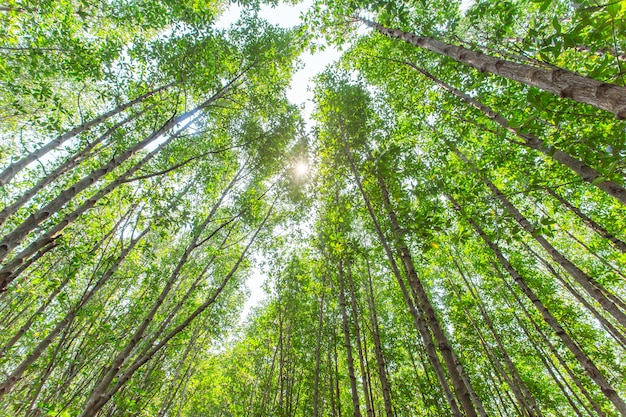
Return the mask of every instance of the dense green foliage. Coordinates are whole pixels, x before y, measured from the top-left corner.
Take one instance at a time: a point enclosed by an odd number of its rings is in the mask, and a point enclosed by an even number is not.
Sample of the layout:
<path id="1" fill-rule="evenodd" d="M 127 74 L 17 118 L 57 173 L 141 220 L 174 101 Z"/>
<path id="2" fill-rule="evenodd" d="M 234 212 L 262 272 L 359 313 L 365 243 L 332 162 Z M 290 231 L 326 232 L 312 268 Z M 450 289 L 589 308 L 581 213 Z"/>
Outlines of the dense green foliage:
<path id="1" fill-rule="evenodd" d="M 259 18 L 260 2 L 241 2 L 241 18 L 226 30 L 215 23 L 229 4 L 217 1 L 132 0 L 103 2 L 10 0 L 0 14 L 0 416 L 315 416 L 626 416 L 626 79 L 626 2 L 476 1 L 463 11 L 457 1 L 326 1 L 313 4 L 300 25 L 285 30 Z M 315 107 L 308 133 L 298 107 L 285 98 L 299 55 L 320 42 L 343 49 L 342 58 L 316 77 L 313 90 Z M 240 323 L 248 276 L 257 276 L 266 271 L 266 298 Z"/>

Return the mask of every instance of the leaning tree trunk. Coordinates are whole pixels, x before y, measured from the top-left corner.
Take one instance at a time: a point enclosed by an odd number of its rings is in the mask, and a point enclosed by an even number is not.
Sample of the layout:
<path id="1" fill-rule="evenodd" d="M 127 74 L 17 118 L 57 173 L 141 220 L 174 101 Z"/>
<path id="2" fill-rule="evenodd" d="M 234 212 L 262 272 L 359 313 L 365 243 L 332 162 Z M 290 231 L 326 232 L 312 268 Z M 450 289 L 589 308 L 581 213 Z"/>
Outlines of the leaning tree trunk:
<path id="1" fill-rule="evenodd" d="M 44 221 L 62 209 L 65 205 L 76 197 L 81 192 L 115 169 L 142 149 L 178 125 L 186 122 L 185 128 L 191 125 L 190 119 L 194 120 L 201 111 L 225 95 L 229 91 L 230 83 L 198 106 L 178 116 L 173 116 L 147 137 L 114 157 L 108 162 L 66 189 L 42 208 L 31 215 L 18 226 L 0 240 L 0 261 L 4 260 L 13 249 L 21 244 L 28 234 Z"/>
<path id="2" fill-rule="evenodd" d="M 476 99 L 444 82 L 423 69 L 409 62 L 404 62 L 409 66 L 433 81 L 443 88 L 472 106 L 479 110 L 506 130 L 518 136 L 524 142 L 513 142 L 519 145 L 527 147 L 538 151 L 569 168 L 575 173 L 584 181 L 596 187 L 610 195 L 622 203 L 626 205 L 626 189 L 614 181 L 606 180 L 602 174 L 582 161 L 579 160 L 565 152 L 548 145 L 540 138 L 530 133 L 524 133 L 521 128 L 513 127 L 503 115 Z"/>
<path id="3" fill-rule="evenodd" d="M 432 38 L 419 36 L 396 29 L 388 28 L 376 23 L 355 16 L 355 20 L 359 21 L 388 37 L 398 39 L 410 44 L 445 56 L 483 72 L 491 73 L 512 80 L 570 99 L 613 113 L 618 120 L 626 119 L 626 87 L 595 80 L 561 68 L 545 69 L 509 61 L 474 51 L 464 47 L 444 43 Z"/>
<path id="4" fill-rule="evenodd" d="M 382 230 L 372 206 L 369 197 L 365 191 L 359 174 L 349 152 L 346 141 L 346 156 L 350 164 L 351 170 L 364 201 L 380 242 L 384 250 L 390 264 L 393 273 L 398 283 L 410 313 L 414 320 L 415 326 L 421 337 L 430 362 L 437 377 L 453 416 L 458 417 L 462 416 L 454 395 L 452 393 L 441 364 L 437 355 L 431 335 L 427 328 L 427 324 L 422 311 L 418 311 L 407 289 L 400 271 L 388 241 Z"/>
<path id="5" fill-rule="evenodd" d="M 584 213 L 577 207 L 572 204 L 553 190 L 550 188 L 546 188 L 547 192 L 561 204 L 572 212 L 577 216 L 590 228 L 600 236 L 608 240 L 619 250 L 623 253 L 626 253 L 626 243 L 616 237 L 602 226 Z"/>
<path id="6" fill-rule="evenodd" d="M 0 211 L 0 225 L 4 224 L 8 218 L 34 197 L 39 191 L 49 184 L 62 176 L 66 172 L 82 162 L 97 145 L 105 141 L 118 129 L 144 113 L 143 110 L 119 122 L 110 128 L 96 139 L 88 144 L 84 149 L 68 158 L 60 165 L 42 178 L 34 185 L 20 195 L 18 199 L 11 204 Z"/>
<path id="7" fill-rule="evenodd" d="M 98 124 L 118 114 L 152 96 L 174 85 L 174 83 L 170 83 L 149 92 L 129 102 L 123 104 L 95 118 L 80 125 L 61 135 L 34 151 L 30 153 L 21 159 L 11 164 L 0 173 L 0 186 L 7 185 L 15 175 L 25 168 L 29 164 L 49 152 L 57 148 L 70 139 Z"/>
<path id="8" fill-rule="evenodd" d="M 381 190 L 385 207 L 391 224 L 393 229 L 394 236 L 400 250 L 407 277 L 412 289 L 418 305 L 425 313 L 429 327 L 432 331 L 447 368 L 458 398 L 468 416 L 477 416 L 477 411 L 474 404 L 472 400 L 469 383 L 464 374 L 463 368 L 455 354 L 451 345 L 440 324 L 428 295 L 417 274 L 410 251 L 404 240 L 403 233 L 391 204 L 390 198 L 385 183 L 379 175 L 378 180 Z"/>
<path id="9" fill-rule="evenodd" d="M 252 245 L 270 217 L 274 207 L 272 203 L 263 219 L 250 238 L 240 255 L 235 262 L 220 284 L 207 299 L 179 324 L 170 331 L 160 341 L 148 344 L 121 374 L 118 368 L 113 379 L 109 379 L 106 386 L 102 380 L 94 388 L 86 402 L 83 411 L 79 417 L 95 417 L 106 403 L 128 382 L 138 369 L 147 363 L 177 335 L 184 330 L 201 314 L 210 306 L 214 303 L 217 298 L 223 291 L 243 262 Z"/>
<path id="10" fill-rule="evenodd" d="M 0 385 L 0 397 L 10 392 L 23 375 L 26 370 L 44 353 L 47 348 L 61 332 L 64 329 L 72 322 L 80 310 L 113 276 L 128 255 L 136 245 L 150 230 L 150 226 L 148 226 L 124 248 L 114 262 L 104 273 L 93 287 L 88 291 L 83 294 L 77 305 L 66 314 L 63 319 L 58 322 L 52 330 L 33 350 L 7 377 Z"/>

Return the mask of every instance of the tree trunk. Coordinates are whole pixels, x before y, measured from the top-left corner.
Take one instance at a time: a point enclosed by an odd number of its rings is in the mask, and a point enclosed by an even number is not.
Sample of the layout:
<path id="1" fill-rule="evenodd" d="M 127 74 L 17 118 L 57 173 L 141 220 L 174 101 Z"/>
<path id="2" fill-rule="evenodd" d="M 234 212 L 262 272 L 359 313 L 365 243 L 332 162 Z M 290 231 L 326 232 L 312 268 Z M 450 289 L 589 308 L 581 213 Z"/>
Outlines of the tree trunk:
<path id="1" fill-rule="evenodd" d="M 387 376 L 387 372 L 382 345 L 380 338 L 380 333 L 377 314 L 372 280 L 369 262 L 366 257 L 368 281 L 365 285 L 370 314 L 371 331 L 374 342 L 376 362 L 377 362 L 379 379 L 381 383 L 382 390 L 385 409 L 386 417 L 394 417 L 391 399 L 391 391 L 389 382 Z"/>
<path id="2" fill-rule="evenodd" d="M 590 228 L 600 236 L 608 240 L 619 250 L 623 253 L 626 253 L 626 243 L 616 237 L 611 233 L 580 210 L 580 209 L 569 202 L 564 198 L 558 194 L 551 188 L 547 188 L 546 191 L 561 204 L 571 211 L 577 216 Z"/>
<path id="3" fill-rule="evenodd" d="M 537 241 L 555 261 L 565 269 L 587 292 L 591 296 L 609 313 L 623 326 L 626 327 L 626 315 L 615 304 L 620 302 L 599 283 L 587 274 L 581 270 L 549 243 L 548 241 L 530 222 L 489 179 L 481 175 L 481 179 L 500 201 L 511 216 L 513 216 L 517 223 Z M 454 150 L 461 160 L 472 166 L 468 158 L 455 148 Z"/>
<path id="4" fill-rule="evenodd" d="M 8 376 L 0 385 L 0 397 L 10 392 L 29 367 L 41 356 L 62 330 L 72 322 L 80 310 L 108 281 L 115 273 L 124 260 L 136 245 L 147 233 L 151 228 L 148 226 L 122 250 L 120 254 L 115 261 L 100 278 L 96 284 L 89 290 L 85 292 L 75 307 L 70 310 L 61 321 L 59 321 L 53 329 L 12 372 Z"/>
<path id="5" fill-rule="evenodd" d="M 410 251 L 405 243 L 403 233 L 391 204 L 390 198 L 385 183 L 379 175 L 378 180 L 389 219 L 392 226 L 396 241 L 399 248 L 410 286 L 411 285 L 418 307 L 425 312 L 428 324 L 437 342 L 439 350 L 443 357 L 458 398 L 468 416 L 472 417 L 477 416 L 476 409 L 473 404 L 469 388 L 464 381 L 465 376 L 463 369 L 454 352 L 440 324 L 428 295 L 417 274 Z"/>
<path id="6" fill-rule="evenodd" d="M 396 29 L 387 28 L 377 23 L 356 17 L 355 19 L 391 38 L 399 39 L 410 44 L 445 56 L 483 72 L 491 73 L 512 80 L 570 99 L 613 113 L 618 120 L 626 119 L 626 88 L 618 85 L 606 83 L 559 68 L 553 69 L 544 69 L 501 59 L 468 49 L 461 46 L 447 44 L 428 37 L 422 37 Z"/>
<path id="7" fill-rule="evenodd" d="M 524 411 L 522 414 L 533 417 L 543 416 L 533 398 L 522 379 L 503 345 L 499 335 L 494 326 L 489 316 L 485 310 L 480 299 L 475 292 L 473 288 L 454 257 L 452 257 L 454 263 L 459 274 L 466 285 L 476 304 L 487 327 L 492 334 L 504 362 L 508 370 L 509 374 L 506 372 L 492 348 L 487 342 L 479 326 L 471 316 L 466 307 L 462 305 L 462 296 L 458 287 L 449 279 L 449 283 L 453 289 L 467 317 L 472 325 L 491 361 L 503 378 L 506 383 L 511 389 L 519 405 Z"/>
<path id="8" fill-rule="evenodd" d="M 22 170 L 29 164 L 49 152 L 57 148 L 70 139 L 94 126 L 99 124 L 108 119 L 118 114 L 152 96 L 174 85 L 174 83 L 170 83 L 149 92 L 133 100 L 123 104 L 95 118 L 80 125 L 61 135 L 34 151 L 25 156 L 19 160 L 11 164 L 0 173 L 0 186 L 5 186 L 11 181 L 14 176 Z"/>
<path id="9" fill-rule="evenodd" d="M 0 240 L 0 261 L 4 260 L 8 254 L 24 240 L 28 234 L 45 220 L 59 211 L 70 201 L 75 198 L 78 194 L 121 165 L 125 161 L 179 124 L 187 122 L 185 126 L 180 131 L 190 126 L 201 111 L 215 101 L 219 99 L 228 91 L 223 88 L 209 99 L 193 109 L 176 117 L 172 117 L 150 135 L 113 158 L 108 162 L 65 190 L 41 209 L 31 215 L 18 226 Z M 177 135 L 173 135 L 163 143 L 168 143 Z M 153 156 L 156 152 L 152 151 L 148 154 Z M 118 179 L 114 183 L 123 183 Z M 162 145 L 158 149 L 162 149 Z"/>
<path id="10" fill-rule="evenodd" d="M 121 364 L 115 364 L 115 373 L 112 378 L 106 377 L 97 383 L 86 402 L 83 411 L 79 417 L 95 417 L 105 404 L 127 383 L 137 370 L 153 358 L 153 356 L 166 346 L 169 341 L 186 328 L 216 300 L 240 266 L 253 243 L 271 215 L 274 206 L 272 205 L 244 248 L 242 252 L 219 286 L 207 300 L 193 311 L 188 317 L 175 327 L 162 339 L 158 342 L 147 345 L 133 362 L 120 374 Z M 113 386 L 109 385 L 114 382 Z M 134 336 L 131 340 L 135 340 Z"/>
<path id="11" fill-rule="evenodd" d="M 442 81 L 423 69 L 409 62 L 404 62 L 409 66 L 433 81 L 443 88 L 472 106 L 479 110 L 506 130 L 514 134 L 524 141 L 515 143 L 538 151 L 571 169 L 574 172 L 584 181 L 600 189 L 615 198 L 623 204 L 626 204 L 626 189 L 613 181 L 604 179 L 603 175 L 583 162 L 575 158 L 567 153 L 548 145 L 538 137 L 532 134 L 523 132 L 522 129 L 511 126 L 508 120 L 502 115 L 478 100 Z"/>
<path id="12" fill-rule="evenodd" d="M 319 388 L 321 365 L 321 350 L 323 329 L 324 307 L 324 297 L 325 293 L 323 293 L 320 298 L 319 303 L 318 326 L 315 353 L 315 367 L 314 380 L 313 403 L 313 412 L 312 417 L 320 417 L 320 392 Z"/>
<path id="13" fill-rule="evenodd" d="M 576 289 L 572 287 L 570 283 L 566 281 L 564 277 L 559 274 L 549 262 L 533 250 L 528 245 L 524 244 L 524 246 L 536 259 L 540 261 L 551 274 L 587 309 L 599 322 L 616 341 L 621 344 L 622 348 L 626 349 L 626 336 L 623 332 L 619 330 L 597 311 L 597 309 L 588 302 Z"/>
<path id="14" fill-rule="evenodd" d="M 462 416 L 455 399 L 451 391 L 442 366 L 437 355 L 432 339 L 432 336 L 427 328 L 427 324 L 422 311 L 418 311 L 406 287 L 390 246 L 379 224 L 368 196 L 364 189 L 359 175 L 353 160 L 350 155 L 348 145 L 344 137 L 345 145 L 345 152 L 349 162 L 354 178 L 362 196 L 371 219 L 373 223 L 380 242 L 383 247 L 391 267 L 393 273 L 398 283 L 413 319 L 416 328 L 420 334 L 430 362 L 437 376 L 453 416 L 458 417 Z"/>
<path id="15" fill-rule="evenodd" d="M 572 370 L 558 350 L 545 334 L 542 329 L 535 321 L 530 313 L 506 280 L 502 275 L 497 267 L 495 267 L 496 272 L 500 275 L 502 281 L 513 296 L 519 306 L 533 326 L 543 342 L 549 349 L 552 355 L 557 358 L 559 363 L 567 373 L 571 379 L 592 406 L 599 417 L 606 417 L 605 413 L 591 396 L 588 391 L 584 386 L 580 379 Z M 565 387 L 559 382 L 557 377 L 551 368 L 553 367 L 558 373 L 558 370 L 550 356 L 546 354 L 539 344 L 535 342 L 528 329 L 523 324 L 520 318 L 516 314 L 515 318 L 518 324 L 523 331 L 527 338 L 533 345 L 544 365 L 560 388 L 566 396 Z M 511 304 L 507 301 L 508 305 L 513 308 Z M 548 362 L 554 364 L 551 366 Z"/>
<path id="16" fill-rule="evenodd" d="M 357 383 L 355 374 L 354 363 L 350 338 L 350 332 L 346 304 L 345 295 L 344 272 L 341 258 L 338 262 L 339 290 L 339 303 L 341 312 L 344 337 L 344 342 L 346 350 L 346 358 L 351 390 L 351 395 L 353 406 L 353 413 L 355 417 L 361 417 L 360 407 L 358 394 Z"/>
<path id="17" fill-rule="evenodd" d="M 118 376 L 123 365 L 129 359 L 131 354 L 135 348 L 142 340 L 148 327 L 152 322 L 155 316 L 178 279 L 183 268 L 198 245 L 197 245 L 201 235 L 212 220 L 218 208 L 221 204 L 232 187 L 236 182 L 241 172 L 241 168 L 222 193 L 220 197 L 202 223 L 196 228 L 194 228 L 192 238 L 168 278 L 159 295 L 150 309 L 135 330 L 124 347 L 104 370 L 102 375 L 97 381 L 86 403 L 85 412 L 94 409 L 98 410 L 109 400 L 103 401 L 103 397 L 114 380 Z"/>
<path id="18" fill-rule="evenodd" d="M 89 143 L 86 147 L 76 154 L 70 157 L 51 172 L 46 175 L 32 187 L 26 191 L 13 203 L 0 211 L 0 225 L 4 224 L 8 218 L 12 215 L 37 194 L 43 188 L 80 163 L 87 157 L 90 151 L 109 137 L 118 129 L 127 123 L 140 116 L 145 111 L 141 111 L 119 122 L 109 129 L 95 140 Z"/>
<path id="19" fill-rule="evenodd" d="M 357 295 L 351 269 L 351 264 L 348 262 L 346 275 L 348 283 L 348 288 L 350 292 L 351 312 L 354 329 L 357 350 L 358 354 L 361 373 L 361 377 L 363 388 L 366 405 L 366 410 L 368 417 L 374 417 L 374 411 L 372 403 L 371 390 L 367 375 L 367 366 L 365 358 L 366 350 L 363 348 L 361 331 L 359 323 L 359 312 L 356 299 Z"/>

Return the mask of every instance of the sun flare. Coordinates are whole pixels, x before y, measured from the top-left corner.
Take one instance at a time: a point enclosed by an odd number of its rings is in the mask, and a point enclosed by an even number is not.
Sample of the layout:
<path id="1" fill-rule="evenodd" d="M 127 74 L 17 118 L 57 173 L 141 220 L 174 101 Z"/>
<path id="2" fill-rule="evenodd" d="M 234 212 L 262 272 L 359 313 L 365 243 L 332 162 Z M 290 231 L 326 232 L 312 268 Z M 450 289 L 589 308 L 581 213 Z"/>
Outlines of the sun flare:
<path id="1" fill-rule="evenodd" d="M 294 167 L 294 168 L 296 176 L 301 177 L 305 176 L 307 175 L 309 171 L 309 167 L 307 163 L 302 161 L 297 161 Z"/>

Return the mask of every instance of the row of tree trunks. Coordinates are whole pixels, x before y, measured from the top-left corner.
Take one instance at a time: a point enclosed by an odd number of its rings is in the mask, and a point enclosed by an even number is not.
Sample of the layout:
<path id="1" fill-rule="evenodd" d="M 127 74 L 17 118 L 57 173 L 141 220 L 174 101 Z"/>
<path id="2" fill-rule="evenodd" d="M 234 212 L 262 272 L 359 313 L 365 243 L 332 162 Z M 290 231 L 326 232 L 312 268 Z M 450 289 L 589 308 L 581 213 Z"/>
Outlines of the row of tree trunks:
<path id="1" fill-rule="evenodd" d="M 622 326 L 626 327 L 626 315 L 620 308 L 621 304 L 620 300 L 612 294 L 598 282 L 575 265 L 555 248 L 548 241 L 493 183 L 486 176 L 481 176 L 481 179 L 503 205 L 507 211 L 516 221 L 538 244 L 542 246 L 552 259 L 564 268 L 585 291 L 599 303 L 603 309 L 613 316 Z M 454 148 L 454 151 L 468 166 L 473 167 L 472 162 L 463 154 L 458 149 Z"/>
<path id="2" fill-rule="evenodd" d="M 537 309 L 545 321 L 553 330 L 587 373 L 590 378 L 596 383 L 603 393 L 613 404 L 622 416 L 626 416 L 626 404 L 620 397 L 616 391 L 595 364 L 571 337 L 559 323 L 554 316 L 528 285 L 524 279 L 503 254 L 498 245 L 493 242 L 473 218 L 465 215 L 460 204 L 450 195 L 446 195 L 448 199 L 460 214 L 472 227 L 485 243 L 493 252 L 497 258 L 521 290 Z"/>
<path id="3" fill-rule="evenodd" d="M 116 116 L 131 107 L 142 102 L 148 98 L 175 85 L 175 83 L 170 83 L 150 91 L 128 102 L 122 104 L 113 109 L 94 118 L 76 127 L 61 135 L 17 161 L 12 163 L 0 173 L 0 186 L 5 186 L 22 170 L 34 161 L 55 149 L 56 149 L 69 140 L 112 117 Z"/>
<path id="4" fill-rule="evenodd" d="M 442 366 L 437 355 L 431 334 L 428 329 L 428 325 L 423 314 L 423 310 L 418 310 L 407 288 L 399 268 L 395 260 L 395 257 L 386 237 L 383 232 L 368 196 L 363 187 L 360 176 L 351 157 L 347 142 L 344 137 L 345 147 L 345 153 L 350 165 L 351 170 L 357 185 L 362 196 L 380 242 L 383 247 L 395 277 L 402 292 L 405 301 L 414 320 L 415 326 L 421 336 L 426 351 L 445 396 L 453 416 L 462 416 L 455 397 L 450 388 Z"/>

